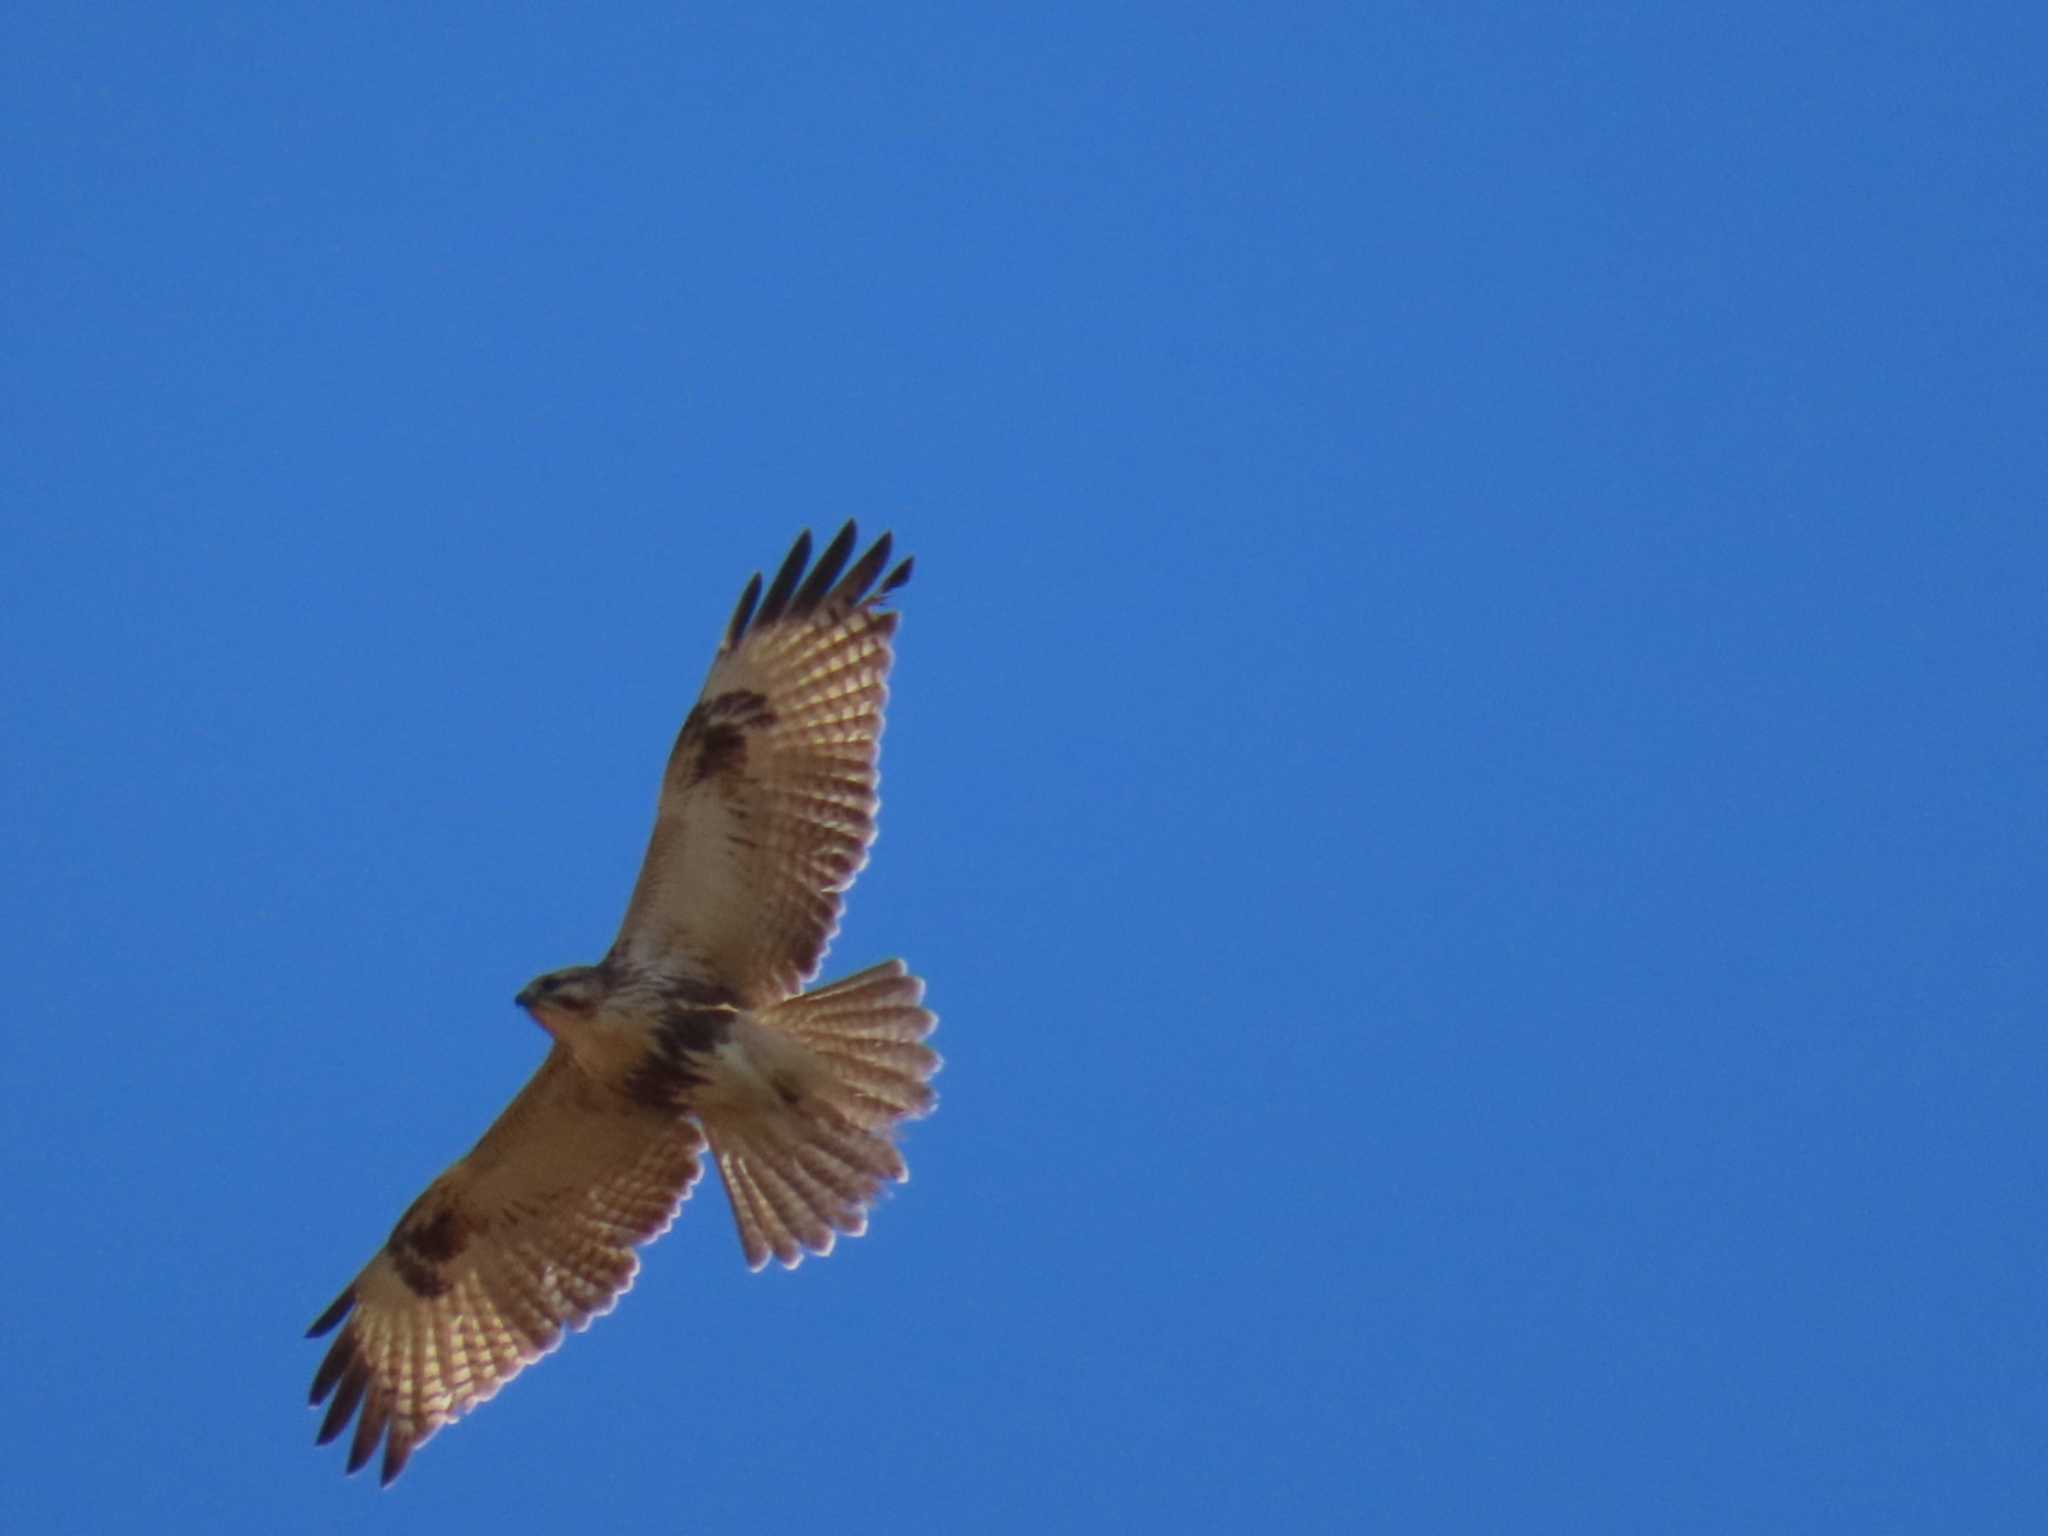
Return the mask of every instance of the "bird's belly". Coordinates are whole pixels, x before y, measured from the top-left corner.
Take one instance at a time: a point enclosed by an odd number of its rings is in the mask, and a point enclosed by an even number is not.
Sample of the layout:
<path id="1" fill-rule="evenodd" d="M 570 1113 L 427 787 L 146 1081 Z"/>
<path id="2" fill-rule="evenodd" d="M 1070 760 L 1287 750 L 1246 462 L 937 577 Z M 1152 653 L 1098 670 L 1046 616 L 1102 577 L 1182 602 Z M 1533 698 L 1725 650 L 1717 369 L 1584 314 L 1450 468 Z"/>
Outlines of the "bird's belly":
<path id="1" fill-rule="evenodd" d="M 607 1049 L 605 1067 L 611 1081 L 636 1102 L 681 1113 L 693 1110 L 695 1096 L 711 1078 L 713 1057 L 731 1040 L 738 1014 L 731 1006 L 673 1008 L 627 1039 L 622 1038 Z"/>

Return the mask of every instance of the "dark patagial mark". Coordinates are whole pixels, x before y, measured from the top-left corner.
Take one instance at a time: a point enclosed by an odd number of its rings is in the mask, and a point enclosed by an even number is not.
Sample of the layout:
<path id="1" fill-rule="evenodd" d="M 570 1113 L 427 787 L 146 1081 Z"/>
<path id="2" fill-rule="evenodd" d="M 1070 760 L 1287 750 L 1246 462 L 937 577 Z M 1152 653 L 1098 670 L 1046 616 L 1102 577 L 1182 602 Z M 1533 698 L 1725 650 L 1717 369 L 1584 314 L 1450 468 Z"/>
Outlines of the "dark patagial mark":
<path id="1" fill-rule="evenodd" d="M 754 690 L 730 690 L 699 703 L 692 711 L 692 717 L 700 717 L 707 723 L 731 723 L 743 726 L 769 725 L 774 723 L 775 715 L 768 709 L 766 696 Z"/>
<path id="2" fill-rule="evenodd" d="M 460 1255 L 467 1245 L 474 1228 L 454 1207 L 445 1207 L 431 1218 L 406 1234 L 411 1247 L 421 1258 L 434 1263 L 444 1263 Z"/>
<path id="3" fill-rule="evenodd" d="M 690 760 L 689 782 L 695 784 L 717 775 L 738 771 L 746 763 L 746 732 L 773 725 L 776 717 L 764 695 L 751 690 L 732 690 L 697 703 L 685 720 L 680 739 L 695 742 L 696 751 Z"/>
<path id="4" fill-rule="evenodd" d="M 402 1281 L 415 1295 L 425 1300 L 432 1300 L 444 1295 L 452 1288 L 451 1284 L 439 1270 L 418 1260 L 402 1249 L 394 1249 L 391 1254 L 394 1265 Z"/>
<path id="5" fill-rule="evenodd" d="M 429 1215 L 421 1215 L 417 1205 L 394 1230 L 385 1247 L 405 1285 L 417 1296 L 428 1300 L 445 1294 L 452 1287 L 442 1268 L 461 1255 L 473 1237 L 482 1229 L 482 1224 L 453 1206 L 444 1206 Z"/>
<path id="6" fill-rule="evenodd" d="M 737 726 L 719 725 L 708 728 L 704 733 L 692 778 L 694 784 L 715 776 L 741 770 L 744 766 L 746 755 L 745 733 Z"/>

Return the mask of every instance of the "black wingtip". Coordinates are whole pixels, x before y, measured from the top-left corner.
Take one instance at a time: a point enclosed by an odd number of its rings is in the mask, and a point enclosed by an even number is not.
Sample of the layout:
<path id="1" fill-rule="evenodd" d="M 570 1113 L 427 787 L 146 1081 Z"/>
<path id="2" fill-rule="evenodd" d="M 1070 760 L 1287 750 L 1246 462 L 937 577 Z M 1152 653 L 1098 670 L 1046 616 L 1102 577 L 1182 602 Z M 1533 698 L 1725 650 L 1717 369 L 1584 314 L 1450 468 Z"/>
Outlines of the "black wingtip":
<path id="1" fill-rule="evenodd" d="M 359 1432 L 356 1440 L 352 1445 L 345 1464 L 345 1475 L 352 1476 L 359 1472 L 368 1462 L 375 1453 L 375 1443 L 365 1444 Z"/>
<path id="2" fill-rule="evenodd" d="M 866 595 L 876 576 L 886 564 L 892 544 L 892 535 L 885 532 L 855 564 L 826 600 L 836 608 L 851 608 Z"/>
<path id="3" fill-rule="evenodd" d="M 806 580 L 790 602 L 789 611 L 792 616 L 803 616 L 813 612 L 831 591 L 857 540 L 856 522 L 849 519 L 820 557 Z"/>
<path id="4" fill-rule="evenodd" d="M 310 1339 L 321 1337 L 337 1326 L 354 1306 L 356 1299 L 354 1288 L 351 1283 L 308 1329 L 306 1337 Z"/>
<path id="5" fill-rule="evenodd" d="M 807 616 L 821 608 L 850 610 L 864 602 L 879 601 L 908 582 L 915 561 L 906 557 L 876 586 L 876 578 L 887 565 L 893 546 L 892 535 L 885 532 L 849 569 L 847 563 L 858 543 L 857 523 L 849 518 L 808 571 L 812 536 L 809 530 L 802 532 L 764 593 L 761 574 L 755 573 L 743 591 L 725 633 L 724 650 L 736 649 L 751 632 L 782 620 Z"/>
<path id="6" fill-rule="evenodd" d="M 762 591 L 763 579 L 760 573 L 756 572 L 749 581 L 732 616 L 726 635 L 725 644 L 727 650 L 737 646 L 744 635 Z"/>
<path id="7" fill-rule="evenodd" d="M 336 1439 L 343 1431 L 361 1403 L 369 1384 L 369 1370 L 361 1361 L 352 1359 L 339 1377 L 338 1389 L 316 1436 L 316 1445 L 325 1445 Z"/>
<path id="8" fill-rule="evenodd" d="M 358 1357 L 352 1333 L 343 1335 L 336 1339 L 316 1374 L 310 1390 L 309 1405 L 317 1407 L 325 1400 Z"/>
<path id="9" fill-rule="evenodd" d="M 362 1408 L 345 1466 L 345 1474 L 352 1475 L 365 1466 L 376 1452 L 379 1442 L 384 1439 L 390 1416 L 390 1399 L 386 1391 L 371 1392 Z"/>
<path id="10" fill-rule="evenodd" d="M 762 626 L 770 625 L 782 617 L 810 556 L 812 536 L 807 528 L 799 536 L 767 591 L 760 605 L 755 622 Z"/>

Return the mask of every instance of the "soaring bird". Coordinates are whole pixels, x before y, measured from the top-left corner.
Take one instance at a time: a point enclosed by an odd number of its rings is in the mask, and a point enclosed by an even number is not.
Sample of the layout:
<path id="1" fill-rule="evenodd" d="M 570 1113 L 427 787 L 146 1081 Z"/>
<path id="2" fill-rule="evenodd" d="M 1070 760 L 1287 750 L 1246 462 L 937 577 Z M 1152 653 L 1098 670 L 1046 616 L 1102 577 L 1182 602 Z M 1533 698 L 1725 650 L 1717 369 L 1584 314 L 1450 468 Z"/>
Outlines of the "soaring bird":
<path id="1" fill-rule="evenodd" d="M 382 1481 L 389 1485 L 422 1443 L 615 1304 L 639 1268 L 635 1248 L 666 1231 L 699 1175 L 706 1146 L 721 1171 L 749 1266 L 830 1252 L 837 1234 L 858 1235 L 884 1186 L 907 1176 L 893 1136 L 902 1121 L 930 1111 L 938 1056 L 924 1043 L 937 1021 L 922 1005 L 923 983 L 896 959 L 809 991 L 876 832 L 879 745 L 898 615 L 883 604 L 911 576 L 910 559 L 891 568 L 887 534 L 850 565 L 857 534 L 849 521 L 813 565 L 806 531 L 765 589 L 759 572 L 749 581 L 667 762 L 650 846 L 616 941 L 601 962 L 542 974 L 515 999 L 553 1039 L 541 1067 L 470 1152 L 439 1176 L 400 1218 L 386 1243 L 308 1331 L 315 1338 L 341 1327 L 312 1383 L 311 1404 L 331 1401 L 316 1439 L 326 1445 L 356 1421 L 346 1469 L 355 1473 L 383 1446 Z"/>

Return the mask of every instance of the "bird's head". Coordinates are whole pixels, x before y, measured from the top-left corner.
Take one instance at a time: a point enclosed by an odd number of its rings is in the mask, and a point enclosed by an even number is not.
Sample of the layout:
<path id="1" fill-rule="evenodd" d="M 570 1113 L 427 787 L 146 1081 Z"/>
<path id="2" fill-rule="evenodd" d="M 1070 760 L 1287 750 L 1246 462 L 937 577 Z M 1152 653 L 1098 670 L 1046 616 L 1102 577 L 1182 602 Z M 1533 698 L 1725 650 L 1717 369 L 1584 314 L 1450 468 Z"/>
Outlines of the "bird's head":
<path id="1" fill-rule="evenodd" d="M 600 968 L 588 966 L 575 966 L 545 974 L 537 978 L 517 995 L 515 1002 L 530 1013 L 539 1024 L 553 1033 L 562 1022 L 587 1018 L 608 991 Z"/>

